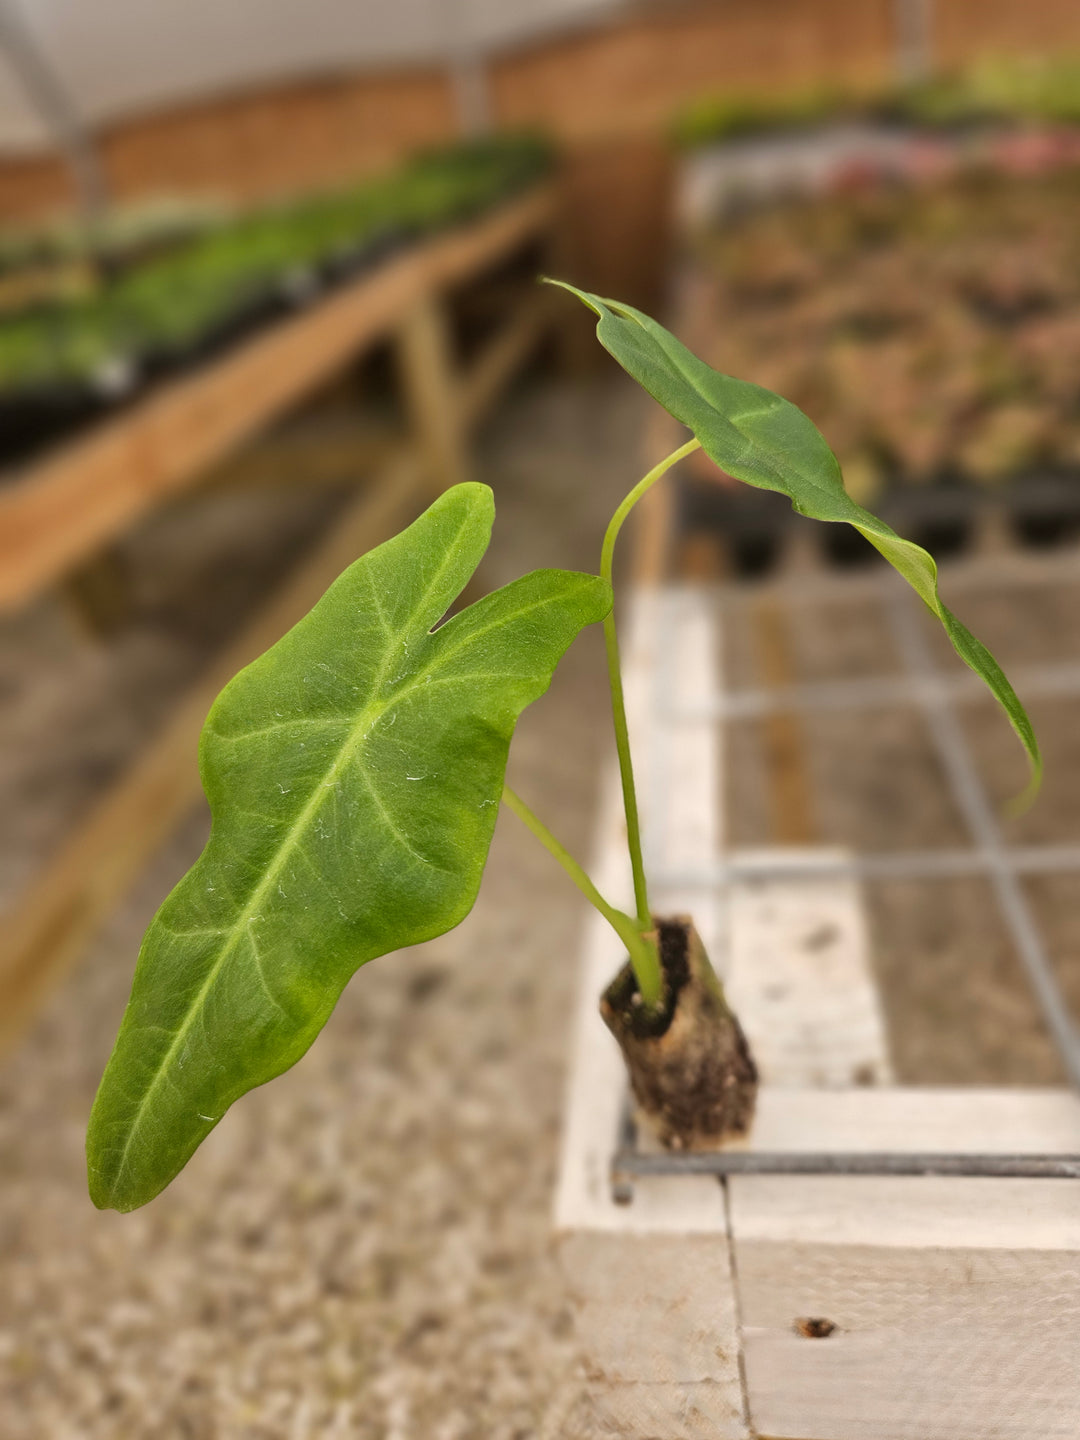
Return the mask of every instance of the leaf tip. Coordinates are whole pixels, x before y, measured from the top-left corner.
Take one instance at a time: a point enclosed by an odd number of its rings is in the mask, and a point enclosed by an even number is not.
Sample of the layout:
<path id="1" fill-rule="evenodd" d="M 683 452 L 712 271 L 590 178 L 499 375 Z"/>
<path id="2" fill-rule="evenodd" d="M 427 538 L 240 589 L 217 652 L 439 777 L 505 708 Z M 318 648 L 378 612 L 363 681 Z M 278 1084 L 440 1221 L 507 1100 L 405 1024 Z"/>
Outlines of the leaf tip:
<path id="1" fill-rule="evenodd" d="M 602 319 L 603 311 L 599 297 L 586 292 L 569 282 L 558 278 L 545 275 L 539 277 L 541 283 L 561 288 L 575 296 L 595 314 Z"/>

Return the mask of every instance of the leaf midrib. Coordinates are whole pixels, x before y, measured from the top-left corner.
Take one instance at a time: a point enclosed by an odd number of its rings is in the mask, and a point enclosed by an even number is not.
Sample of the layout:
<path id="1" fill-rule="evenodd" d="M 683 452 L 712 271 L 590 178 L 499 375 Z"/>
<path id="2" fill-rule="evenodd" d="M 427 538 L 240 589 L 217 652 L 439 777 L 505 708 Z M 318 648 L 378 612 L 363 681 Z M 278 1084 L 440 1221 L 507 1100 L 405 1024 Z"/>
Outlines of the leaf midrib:
<path id="1" fill-rule="evenodd" d="M 323 792 L 332 784 L 346 757 L 351 758 L 356 737 L 370 718 L 369 711 L 373 708 L 369 701 L 343 739 L 337 755 L 325 778 L 314 786 L 310 796 L 279 845 L 273 859 L 231 926 L 220 932 L 228 936 L 164 1053 L 133 1114 L 113 1180 L 114 1191 L 125 1170 L 131 1146 L 140 1129 L 148 1104 L 168 1070 L 173 1058 L 189 1031 L 195 1016 L 201 1009 L 224 963 L 233 950 L 269 886 L 276 879 L 287 853 L 292 850 L 297 832 L 306 826 L 324 798 Z M 472 516 L 471 510 L 464 514 L 454 538 L 414 607 L 408 620 L 397 633 L 394 646 L 390 646 L 371 687 L 373 696 L 385 681 L 387 671 L 396 658 L 394 650 L 406 636 L 417 613 L 422 612 L 455 556 L 455 548 Z"/>
<path id="2" fill-rule="evenodd" d="M 657 328 L 660 333 L 655 334 L 632 313 L 608 307 L 612 317 L 637 326 L 654 341 L 670 367 L 673 378 L 686 384 L 712 412 L 719 414 L 712 398 L 702 387 L 693 369 L 685 363 L 684 354 L 696 362 L 698 358 L 675 341 L 679 349 L 675 350 L 667 342 L 671 337 Z M 757 436 L 747 433 L 743 426 L 748 418 L 769 413 L 771 407 L 766 404 L 758 410 L 742 410 L 735 416 L 718 415 L 740 436 L 747 450 L 757 447 L 765 452 L 774 468 L 783 474 L 788 467 L 783 463 L 786 458 L 782 449 L 778 451 L 770 444 L 766 444 Z M 836 498 L 825 486 L 801 469 L 796 477 L 816 492 L 832 500 Z M 846 518 L 846 523 L 856 524 L 856 515 L 875 520 L 843 492 L 854 514 Z"/>
<path id="3" fill-rule="evenodd" d="M 345 764 L 354 757 L 356 747 L 383 714 L 420 686 L 422 675 L 431 673 L 437 667 L 431 666 L 428 670 L 418 672 L 403 689 L 384 701 L 366 705 L 342 741 L 338 754 L 323 780 L 319 782 L 279 845 L 272 862 L 232 924 L 220 930 L 220 934 L 227 937 L 145 1090 L 133 1117 L 115 1174 L 114 1186 L 124 1172 L 132 1143 L 140 1127 L 149 1101 L 164 1077 L 178 1048 L 183 1041 L 224 963 L 232 953 L 267 889 L 277 877 L 289 852 L 301 849 L 295 836 L 306 828 L 324 797 L 323 792 L 331 786 Z M 553 602 L 556 597 L 549 595 L 518 608 L 465 637 L 446 654 L 438 657 L 440 663 L 452 657 L 467 642 L 534 609 Z M 449 554 L 428 585 L 414 612 L 421 611 L 453 555 Z M 391 649 L 380 668 L 372 687 L 373 694 L 379 691 L 391 663 L 397 658 Z M 364 777 L 379 809 L 383 809 L 365 770 Z M 404 625 L 398 633 L 395 645 L 405 638 L 409 628 Z"/>

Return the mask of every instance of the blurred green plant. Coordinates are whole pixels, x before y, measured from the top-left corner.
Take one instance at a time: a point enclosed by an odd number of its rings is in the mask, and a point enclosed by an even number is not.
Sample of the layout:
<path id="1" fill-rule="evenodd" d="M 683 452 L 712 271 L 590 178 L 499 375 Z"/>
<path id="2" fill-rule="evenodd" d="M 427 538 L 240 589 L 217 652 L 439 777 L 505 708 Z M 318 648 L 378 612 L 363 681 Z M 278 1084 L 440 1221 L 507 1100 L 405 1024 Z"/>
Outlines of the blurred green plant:
<path id="1" fill-rule="evenodd" d="M 1080 56 L 1066 54 L 1040 57 L 1006 56 L 985 58 L 963 69 L 934 75 L 924 80 L 864 91 L 835 85 L 804 87 L 785 92 L 736 89 L 696 98 L 674 118 L 672 136 L 682 148 L 695 148 L 734 138 L 808 126 L 837 119 L 889 119 L 932 129 L 946 129 L 988 122 L 1027 121 L 1070 123 L 1080 122 Z"/>
<path id="2" fill-rule="evenodd" d="M 812 198 L 737 215 L 694 233 L 694 249 L 711 282 L 700 305 L 703 331 L 716 339 L 706 359 L 784 394 L 810 414 L 839 455 L 850 493 L 869 504 L 881 491 L 919 485 L 1020 483 L 1039 470 L 1073 475 L 1080 460 L 1080 422 L 1075 379 L 1080 365 L 1080 167 L 1027 176 L 964 170 L 944 184 L 914 187 L 885 186 Z"/>
<path id="3" fill-rule="evenodd" d="M 860 99 L 839 85 L 816 85 L 783 92 L 736 90 L 700 97 L 692 102 L 675 117 L 671 130 L 675 143 L 682 148 L 690 149 L 722 141 L 787 129 L 796 129 L 860 112 Z"/>
<path id="4" fill-rule="evenodd" d="M 321 270 L 359 258 L 388 240 L 421 236 L 479 213 L 536 180 L 550 166 L 550 151 L 543 141 L 531 136 L 507 136 L 422 155 L 397 172 L 338 193 L 315 196 L 210 226 L 195 238 L 119 273 L 91 295 L 39 306 L 21 315 L 0 319 L 0 392 L 92 381 L 111 361 L 184 354 L 259 306 L 301 295 L 318 281 Z"/>

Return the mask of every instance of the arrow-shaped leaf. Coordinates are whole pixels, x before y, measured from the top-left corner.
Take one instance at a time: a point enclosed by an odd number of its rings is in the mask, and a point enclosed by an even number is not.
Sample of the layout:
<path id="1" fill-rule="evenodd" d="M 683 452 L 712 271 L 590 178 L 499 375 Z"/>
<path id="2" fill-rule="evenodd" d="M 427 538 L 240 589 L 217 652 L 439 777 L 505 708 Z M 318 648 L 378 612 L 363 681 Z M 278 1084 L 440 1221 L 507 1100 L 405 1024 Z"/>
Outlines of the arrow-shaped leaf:
<path id="1" fill-rule="evenodd" d="M 853 501 L 844 489 L 840 467 L 827 442 L 808 417 L 794 405 L 761 386 L 718 373 L 689 350 L 661 325 L 633 307 L 588 293 L 562 281 L 552 281 L 579 297 L 598 316 L 597 337 L 618 363 L 674 417 L 691 429 L 706 453 L 727 473 L 748 484 L 787 495 L 797 512 L 820 521 L 850 523 L 890 562 L 941 622 L 957 654 L 991 689 L 1026 749 L 1033 770 L 1029 794 L 1037 790 L 1042 770 L 1041 756 L 1032 725 L 1013 688 L 991 654 L 948 609 L 938 596 L 936 563 L 925 549 L 897 535 L 889 526 Z"/>
<path id="2" fill-rule="evenodd" d="M 298 1061 L 323 1026 L 349 977 L 367 960 L 445 932 L 463 919 L 475 900 L 495 823 L 510 739 L 520 711 L 547 689 L 557 661 L 583 625 L 602 619 L 612 604 L 609 586 L 598 577 L 555 570 L 527 574 L 438 625 L 486 550 L 495 508 L 488 487 L 466 483 L 447 492 L 407 530 L 353 563 L 295 629 L 227 684 L 210 712 L 201 740 L 200 768 L 213 816 L 212 833 L 202 856 L 163 904 L 145 937 L 120 1034 L 93 1108 L 87 1144 L 91 1195 L 97 1205 L 129 1210 L 149 1201 L 173 1178 L 234 1100 Z"/>

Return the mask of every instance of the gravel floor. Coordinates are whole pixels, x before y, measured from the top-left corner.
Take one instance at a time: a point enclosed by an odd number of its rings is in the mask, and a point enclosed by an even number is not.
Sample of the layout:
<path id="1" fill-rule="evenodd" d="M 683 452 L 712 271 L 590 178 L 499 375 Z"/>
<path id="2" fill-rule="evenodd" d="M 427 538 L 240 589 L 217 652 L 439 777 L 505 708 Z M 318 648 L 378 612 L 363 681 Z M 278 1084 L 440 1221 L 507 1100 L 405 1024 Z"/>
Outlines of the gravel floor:
<path id="1" fill-rule="evenodd" d="M 482 894 L 470 919 L 442 940 L 376 962 L 355 979 L 313 1051 L 287 1075 L 238 1104 L 173 1187 L 146 1209 L 126 1217 L 94 1211 L 85 1195 L 82 1146 L 86 1113 L 122 1009 L 140 934 L 161 896 L 199 852 L 207 822 L 194 815 L 160 856 L 0 1074 L 0 1428 L 4 1440 L 242 1440 L 526 1438 L 587 1433 L 573 1417 L 578 1378 L 572 1328 L 551 1249 L 550 1215 L 568 1013 L 581 914 L 575 893 L 513 817 L 501 818 Z M 180 616 L 160 597 L 133 632 L 101 651 L 77 644 L 59 611 L 45 605 L 4 638 L 0 662 L 10 700 L 0 793 L 7 806 L 0 875 L 9 897 L 92 794 L 140 742 L 216 638 L 223 606 L 212 587 L 225 577 L 231 620 L 319 517 L 288 498 L 266 503 L 267 548 L 250 546 L 250 503 L 229 497 L 184 509 L 142 535 L 133 552 L 138 571 L 182 592 L 199 558 L 205 616 Z M 483 579 L 495 585 L 536 564 L 594 565 L 605 516 L 636 474 L 642 411 L 626 387 L 531 390 L 508 407 L 484 444 L 480 473 L 495 486 L 500 518 Z M 586 635 L 567 656 L 551 691 L 524 719 L 512 756 L 512 782 L 553 817 L 578 853 L 588 849 L 596 778 L 609 743 L 598 636 Z"/>

